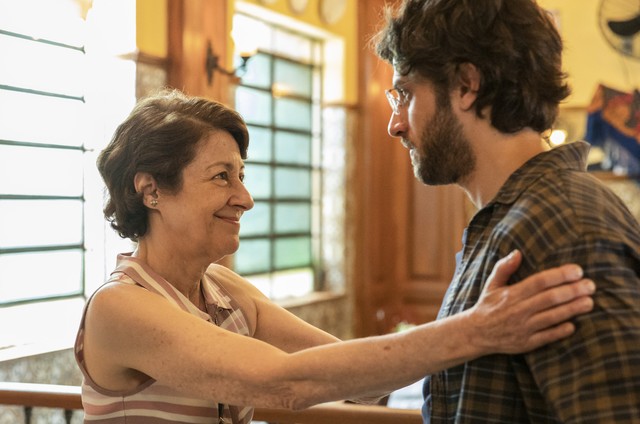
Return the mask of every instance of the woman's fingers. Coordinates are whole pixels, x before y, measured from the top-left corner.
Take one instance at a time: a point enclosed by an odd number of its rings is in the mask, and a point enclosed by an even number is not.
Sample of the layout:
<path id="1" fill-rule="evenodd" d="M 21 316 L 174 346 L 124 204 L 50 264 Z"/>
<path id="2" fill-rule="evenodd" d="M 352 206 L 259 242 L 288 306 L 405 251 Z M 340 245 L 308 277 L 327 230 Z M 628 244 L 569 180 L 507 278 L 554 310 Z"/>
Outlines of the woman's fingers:
<path id="1" fill-rule="evenodd" d="M 516 353 L 526 352 L 572 334 L 576 327 L 567 321 L 579 314 L 588 313 L 593 307 L 593 301 L 591 297 L 595 290 L 595 284 L 590 280 L 581 278 L 583 274 L 582 268 L 574 264 L 565 265 L 540 272 L 510 286 L 505 285 L 511 275 L 518 267 L 522 258 L 520 253 L 516 251 L 497 263 L 476 305 L 472 308 L 476 317 L 476 325 L 477 335 L 487 343 L 493 352 Z"/>
<path id="2" fill-rule="evenodd" d="M 523 256 L 519 250 L 514 250 L 507 256 L 499 260 L 494 267 L 490 275 L 485 288 L 485 291 L 495 289 L 502 286 L 505 286 L 510 277 L 519 267 Z"/>
<path id="3" fill-rule="evenodd" d="M 537 311 L 530 317 L 529 322 L 533 331 L 536 331 L 553 326 L 570 319 L 577 315 L 591 311 L 593 307 L 593 300 L 590 296 L 595 290 L 595 284 L 590 280 L 580 280 L 578 282 L 557 287 L 546 291 L 525 302 L 525 308 L 529 308 L 533 311 Z"/>
<path id="4" fill-rule="evenodd" d="M 567 337 L 574 333 L 575 327 L 572 323 L 568 322 L 563 323 L 532 334 L 525 343 L 521 346 L 521 350 L 506 353 L 519 353 L 520 351 L 525 352 L 531 351 L 550 343 Z"/>
<path id="5" fill-rule="evenodd" d="M 581 267 L 575 264 L 566 264 L 561 266 L 542 271 L 527 277 L 514 287 L 513 295 L 523 298 L 528 298 L 546 290 L 565 283 L 580 280 L 583 276 L 583 271 Z"/>

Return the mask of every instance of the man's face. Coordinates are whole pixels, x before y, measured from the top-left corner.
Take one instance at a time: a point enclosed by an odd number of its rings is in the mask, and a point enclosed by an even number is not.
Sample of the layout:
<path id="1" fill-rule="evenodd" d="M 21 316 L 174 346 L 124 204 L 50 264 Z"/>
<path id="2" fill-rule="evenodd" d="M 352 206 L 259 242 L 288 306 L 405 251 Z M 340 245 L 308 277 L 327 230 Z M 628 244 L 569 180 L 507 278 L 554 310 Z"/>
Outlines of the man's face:
<path id="1" fill-rule="evenodd" d="M 454 114 L 449 96 L 444 93 L 438 94 L 433 85 L 427 81 L 413 77 L 394 74 L 394 87 L 402 92 L 406 102 L 398 107 L 398 114 L 392 114 L 388 129 L 390 135 L 402 138 L 402 144 L 409 149 L 415 176 L 423 183 L 431 185 L 441 185 L 459 183 L 472 173 L 475 168 L 476 158 L 470 143 L 464 134 L 463 127 L 458 117 Z"/>

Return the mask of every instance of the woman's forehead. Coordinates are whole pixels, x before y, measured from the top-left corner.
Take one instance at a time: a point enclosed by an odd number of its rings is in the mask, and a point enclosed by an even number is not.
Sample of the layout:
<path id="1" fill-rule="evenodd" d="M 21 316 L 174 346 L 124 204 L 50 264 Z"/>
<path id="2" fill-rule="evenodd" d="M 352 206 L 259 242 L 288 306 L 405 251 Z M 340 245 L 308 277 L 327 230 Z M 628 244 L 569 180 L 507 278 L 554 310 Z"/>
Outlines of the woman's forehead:
<path id="1" fill-rule="evenodd" d="M 211 163 L 220 161 L 227 162 L 234 162 L 243 163 L 238 145 L 235 139 L 226 131 L 220 130 L 216 130 L 209 133 L 198 142 L 194 162 L 198 162 L 206 166 Z"/>

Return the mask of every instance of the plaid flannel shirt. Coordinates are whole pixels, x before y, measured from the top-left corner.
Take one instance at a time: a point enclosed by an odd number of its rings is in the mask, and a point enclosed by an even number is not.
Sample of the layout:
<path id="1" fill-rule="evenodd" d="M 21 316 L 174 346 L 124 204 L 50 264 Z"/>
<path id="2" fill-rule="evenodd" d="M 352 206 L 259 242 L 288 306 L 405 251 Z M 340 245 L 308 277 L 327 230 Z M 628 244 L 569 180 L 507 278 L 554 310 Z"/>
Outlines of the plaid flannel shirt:
<path id="1" fill-rule="evenodd" d="M 509 282 L 514 283 L 540 270 L 567 263 L 576 263 L 582 266 L 586 276 L 596 283 L 595 306 L 592 312 L 574 319 L 578 331 L 572 336 L 526 354 L 485 356 L 427 378 L 424 386 L 425 402 L 423 414 L 426 423 L 640 423 L 640 226 L 619 198 L 594 177 L 585 172 L 589 146 L 581 141 L 537 155 L 514 173 L 503 186 L 493 201 L 476 214 L 466 230 L 459 264 L 442 306 L 439 317 L 450 316 L 469 308 L 475 303 L 496 262 L 517 247 L 523 252 L 523 264 Z"/>

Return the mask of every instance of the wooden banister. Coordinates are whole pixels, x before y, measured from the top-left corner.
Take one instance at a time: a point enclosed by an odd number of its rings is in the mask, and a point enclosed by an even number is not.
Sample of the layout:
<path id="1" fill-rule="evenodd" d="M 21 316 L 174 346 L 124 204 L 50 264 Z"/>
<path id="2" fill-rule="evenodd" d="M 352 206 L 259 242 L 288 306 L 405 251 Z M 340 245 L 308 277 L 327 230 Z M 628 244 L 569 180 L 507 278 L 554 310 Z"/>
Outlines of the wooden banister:
<path id="1" fill-rule="evenodd" d="M 415 424 L 422 424 L 422 419 L 419 410 L 410 410 L 394 409 L 381 406 L 372 406 L 348 404 L 337 402 L 333 402 L 315 406 L 301 411 L 293 411 L 280 409 L 256 408 L 254 415 L 254 420 L 282 424 Z M 66 410 L 77 410 L 82 409 L 80 387 L 74 386 L 9 382 L 0 382 L 0 405 L 13 405 L 27 407 L 39 407 L 58 408 Z"/>
<path id="2" fill-rule="evenodd" d="M 71 409 L 82 409 L 79 386 L 70 386 L 46 384 L 23 383 L 11 382 L 0 382 L 0 404 L 9 405 Z"/>
<path id="3" fill-rule="evenodd" d="M 315 406 L 301 411 L 294 411 L 278 409 L 256 408 L 253 420 L 284 424 L 382 424 L 422 424 L 422 418 L 419 410 L 412 410 L 394 409 L 382 406 L 357 405 L 338 402 L 333 402 Z"/>

